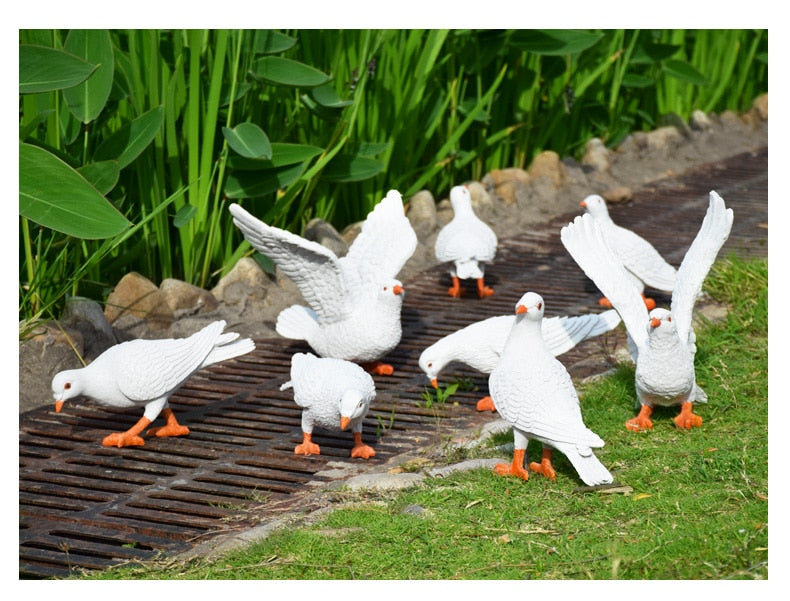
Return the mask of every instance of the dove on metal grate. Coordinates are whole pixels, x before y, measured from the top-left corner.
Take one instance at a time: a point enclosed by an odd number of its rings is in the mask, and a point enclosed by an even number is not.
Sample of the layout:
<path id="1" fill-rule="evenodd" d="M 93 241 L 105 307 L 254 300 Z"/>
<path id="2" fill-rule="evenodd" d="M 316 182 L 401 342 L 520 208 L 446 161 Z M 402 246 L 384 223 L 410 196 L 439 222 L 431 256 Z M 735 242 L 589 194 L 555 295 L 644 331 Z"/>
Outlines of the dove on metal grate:
<path id="1" fill-rule="evenodd" d="M 443 263 L 451 263 L 450 272 L 453 284 L 447 293 L 454 298 L 460 297 L 462 293 L 460 279 L 476 279 L 477 291 L 480 298 L 492 295 L 494 291 L 484 283 L 485 262 L 492 262 L 495 256 L 498 242 L 494 231 L 475 215 L 471 203 L 471 197 L 468 185 L 454 186 L 450 192 L 450 199 L 454 212 L 453 219 L 441 229 L 435 241 L 435 253 L 437 260 Z"/>
<path id="2" fill-rule="evenodd" d="M 646 285 L 658 290 L 671 293 L 675 285 L 676 269 L 663 258 L 650 242 L 634 232 L 614 223 L 609 213 L 605 200 L 600 195 L 590 195 L 580 203 L 598 224 L 601 230 L 603 237 L 613 254 L 618 257 L 625 267 L 628 275 L 644 297 L 644 289 Z M 655 301 L 650 298 L 643 298 L 648 309 L 655 308 Z M 610 302 L 605 297 L 600 301 L 603 306 L 611 307 Z"/>
<path id="3" fill-rule="evenodd" d="M 434 388 L 438 387 L 438 374 L 451 362 L 460 362 L 488 375 L 493 370 L 500 358 L 510 331 L 516 319 L 514 315 L 501 315 L 473 323 L 436 341 L 422 352 L 419 359 L 419 365 L 430 381 Z M 602 334 L 615 328 L 621 321 L 618 313 L 614 310 L 608 310 L 598 314 L 590 314 L 578 316 L 556 316 L 543 319 L 542 330 L 543 338 L 552 354 L 558 356 L 570 350 L 582 341 Z M 477 401 L 477 411 L 495 410 L 491 397 L 487 396 Z"/>
<path id="4" fill-rule="evenodd" d="M 271 259 L 296 285 L 309 306 L 293 305 L 279 313 L 275 330 L 284 337 L 306 341 L 319 356 L 337 358 L 366 364 L 377 373 L 392 374 L 392 367 L 379 361 L 400 342 L 403 287 L 396 277 L 417 247 L 417 237 L 404 213 L 402 198 L 398 191 L 392 189 L 369 214 L 346 256 L 339 258 L 330 250 L 321 245 L 286 231 L 267 225 L 235 203 L 229 207 L 234 223 L 254 248 Z"/>
<path id="5" fill-rule="evenodd" d="M 226 322 L 219 319 L 189 337 L 180 339 L 132 340 L 112 346 L 84 368 L 61 371 L 52 380 L 52 390 L 56 405 L 56 412 L 60 412 L 66 400 L 83 395 L 107 406 L 122 407 L 145 406 L 143 417 L 129 430 L 108 435 L 101 441 L 104 446 L 140 446 L 145 444 L 140 433 L 161 414 L 166 420 L 166 426 L 148 429 L 147 435 L 161 437 L 187 435 L 190 429 L 179 424 L 168 404 L 169 397 L 193 374 L 200 369 L 247 353 L 255 349 L 251 339 L 240 339 L 236 332 L 223 333 Z"/>
<path id="6" fill-rule="evenodd" d="M 587 214 L 580 216 L 561 230 L 561 240 L 570 254 L 585 273 L 607 297 L 621 316 L 631 340 L 632 355 L 636 364 L 635 380 L 639 415 L 625 423 L 629 430 L 638 431 L 652 428 L 651 414 L 654 406 L 681 406 L 681 412 L 674 420 L 678 427 L 688 429 L 702 425 L 702 418 L 692 412 L 692 403 L 707 402 L 707 396 L 695 382 L 694 358 L 696 351 L 696 338 L 692 325 L 692 313 L 704 281 L 720 249 L 729 236 L 734 214 L 715 191 L 710 191 L 707 211 L 700 228 L 678 270 L 669 310 L 657 307 L 649 313 L 621 261 L 611 250 L 597 221 Z"/>
<path id="7" fill-rule="evenodd" d="M 592 449 L 603 447 L 604 441 L 584 425 L 577 394 L 569 373 L 548 347 L 541 331 L 545 307 L 541 295 L 527 291 L 516 304 L 514 321 L 500 360 L 489 376 L 489 390 L 497 410 L 502 418 L 512 425 L 514 437 L 514 456 L 511 464 L 498 464 L 494 471 L 500 475 L 512 475 L 527 480 L 530 475 L 524 466 L 527 444 L 530 439 L 538 440 L 543 444 L 542 461 L 529 463 L 529 469 L 552 479 L 557 477 L 551 461 L 554 448 L 567 457 L 584 483 L 591 486 L 612 483 L 612 476 L 594 454 Z"/>
<path id="8" fill-rule="evenodd" d="M 375 450 L 362 442 L 362 423 L 376 394 L 374 382 L 370 375 L 358 365 L 344 360 L 329 358 L 319 358 L 311 353 L 297 353 L 292 356 L 290 380 L 281 386 L 281 390 L 293 388 L 295 403 L 303 408 L 301 422 L 303 434 L 303 442 L 295 447 L 294 453 L 302 455 L 320 454 L 320 447 L 312 441 L 314 427 L 343 431 L 350 428 L 354 439 L 351 457 L 369 458 L 375 455 Z"/>

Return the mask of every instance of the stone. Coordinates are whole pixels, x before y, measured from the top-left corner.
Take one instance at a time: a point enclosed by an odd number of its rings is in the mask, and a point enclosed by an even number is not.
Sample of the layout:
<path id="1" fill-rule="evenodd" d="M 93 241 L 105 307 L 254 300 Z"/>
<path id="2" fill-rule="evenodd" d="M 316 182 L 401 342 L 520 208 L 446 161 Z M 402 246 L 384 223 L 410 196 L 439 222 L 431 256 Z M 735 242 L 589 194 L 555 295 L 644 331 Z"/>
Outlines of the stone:
<path id="1" fill-rule="evenodd" d="M 164 295 L 156 285 L 147 278 L 136 272 L 131 272 L 123 276 L 106 300 L 105 307 L 105 316 L 111 325 L 119 318 L 127 313 L 146 320 L 153 329 L 167 329 L 173 321 L 173 313 L 165 299 Z"/>
<path id="2" fill-rule="evenodd" d="M 608 189 L 601 193 L 601 195 L 608 204 L 621 204 L 630 201 L 633 196 L 633 192 L 631 188 L 626 186 L 617 186 Z"/>
<path id="3" fill-rule="evenodd" d="M 352 245 L 354 241 L 361 231 L 364 221 L 358 221 L 347 226 L 341 231 L 341 236 L 349 247 Z"/>
<path id="4" fill-rule="evenodd" d="M 436 206 L 437 212 L 437 221 L 439 226 L 443 226 L 450 222 L 454 216 L 454 212 L 450 200 L 446 198 L 440 201 Z"/>
<path id="5" fill-rule="evenodd" d="M 532 180 L 543 177 L 548 179 L 555 189 L 561 187 L 565 184 L 566 176 L 565 169 L 558 154 L 553 151 L 548 150 L 540 153 L 534 158 L 527 172 Z"/>
<path id="6" fill-rule="evenodd" d="M 647 133 L 647 147 L 653 150 L 665 150 L 670 149 L 678 144 L 682 141 L 682 135 L 675 126 L 664 126 L 651 131 Z"/>
<path id="7" fill-rule="evenodd" d="M 690 120 L 690 124 L 693 129 L 704 131 L 709 130 L 713 127 L 713 123 L 706 113 L 698 109 L 693 112 Z"/>
<path id="8" fill-rule="evenodd" d="M 111 346 L 118 342 L 112 327 L 108 321 L 99 303 L 91 299 L 77 296 L 67 299 L 60 322 L 66 327 L 79 332 L 83 340 L 83 356 L 91 359 L 95 358 Z"/>
<path id="9" fill-rule="evenodd" d="M 261 299 L 265 297 L 269 279 L 258 263 L 252 257 L 242 257 L 224 277 L 220 279 L 216 286 L 211 291 L 212 295 L 220 302 L 235 304 L 245 300 L 249 294 Z"/>
<path id="10" fill-rule="evenodd" d="M 160 285 L 160 289 L 163 294 L 168 305 L 176 317 L 204 312 L 210 312 L 216 310 L 219 304 L 217 300 L 212 293 L 192 284 L 173 278 L 166 278 Z"/>
<path id="11" fill-rule="evenodd" d="M 768 121 L 768 95 L 767 93 L 757 97 L 754 101 L 752 107 L 763 121 Z"/>
<path id="12" fill-rule="evenodd" d="M 349 249 L 349 245 L 333 226 L 323 219 L 315 218 L 308 222 L 303 231 L 303 237 L 308 240 L 316 242 L 329 249 L 338 257 L 342 257 L 346 255 Z"/>
<path id="13" fill-rule="evenodd" d="M 592 138 L 585 146 L 585 152 L 581 162 L 583 166 L 599 172 L 608 173 L 611 169 L 610 152 L 603 142 L 600 138 Z"/>
<path id="14" fill-rule="evenodd" d="M 436 229 L 438 224 L 437 217 L 437 207 L 432 193 L 428 190 L 420 190 L 409 200 L 406 215 L 410 222 L 418 238 L 423 239 L 429 235 Z"/>
<path id="15" fill-rule="evenodd" d="M 475 213 L 479 215 L 493 207 L 493 200 L 485 187 L 482 183 L 475 181 L 467 183 L 470 193 L 471 201 L 471 205 Z"/>
<path id="16" fill-rule="evenodd" d="M 518 168 L 508 168 L 504 169 L 495 169 L 486 174 L 481 182 L 482 187 L 493 197 L 497 199 L 502 203 L 507 206 L 511 205 L 517 202 L 519 195 L 523 195 L 530 181 L 530 177 L 528 173 L 522 169 Z"/>

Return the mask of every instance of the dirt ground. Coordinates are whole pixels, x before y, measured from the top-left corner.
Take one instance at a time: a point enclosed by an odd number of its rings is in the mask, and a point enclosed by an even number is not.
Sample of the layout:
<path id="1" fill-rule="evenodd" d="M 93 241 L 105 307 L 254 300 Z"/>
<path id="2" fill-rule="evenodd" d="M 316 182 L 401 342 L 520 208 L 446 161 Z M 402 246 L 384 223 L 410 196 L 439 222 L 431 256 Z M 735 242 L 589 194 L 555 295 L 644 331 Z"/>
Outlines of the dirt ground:
<path id="1" fill-rule="evenodd" d="M 491 201 L 483 204 L 477 211 L 479 217 L 491 225 L 500 241 L 559 215 L 580 211 L 579 202 L 589 194 L 615 194 L 625 201 L 642 186 L 662 178 L 675 176 L 693 167 L 764 147 L 768 145 L 767 95 L 756 100 L 753 108 L 744 114 L 699 115 L 689 126 L 664 128 L 645 134 L 633 134 L 617 149 L 605 153 L 607 165 L 603 168 L 564 157 L 559 168 L 563 176 L 559 184 L 550 177 L 531 178 L 528 188 L 514 203 L 500 201 L 489 184 Z M 293 284 L 276 285 L 273 281 L 265 294 L 250 295 L 250 301 L 231 305 L 222 302 L 215 311 L 186 316 L 175 321 L 168 331 L 158 332 L 155 337 L 179 337 L 188 335 L 214 319 L 226 319 L 229 328 L 246 336 L 261 338 L 277 336 L 273 328 L 278 313 L 289 304 L 303 301 Z M 20 343 L 19 383 L 21 412 L 52 402 L 48 384 L 55 372 L 66 367 L 78 367 L 68 346 L 44 341 L 40 344 Z M 443 208 L 447 191 L 433 192 L 439 211 L 439 225 L 421 238 L 417 249 L 400 274 L 403 283 L 436 263 L 433 246 L 439 228 L 450 216 Z"/>

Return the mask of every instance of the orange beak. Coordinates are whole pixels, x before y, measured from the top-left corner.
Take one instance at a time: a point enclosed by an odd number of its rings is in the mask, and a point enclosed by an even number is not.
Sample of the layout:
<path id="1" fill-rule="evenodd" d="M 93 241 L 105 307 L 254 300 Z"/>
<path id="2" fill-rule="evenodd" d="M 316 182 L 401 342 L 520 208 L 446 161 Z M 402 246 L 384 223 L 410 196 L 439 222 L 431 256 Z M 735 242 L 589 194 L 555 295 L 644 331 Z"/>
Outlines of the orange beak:
<path id="1" fill-rule="evenodd" d="M 345 430 L 348 426 L 351 420 L 347 417 L 341 417 L 340 424 L 340 426 L 341 430 Z"/>
<path id="2" fill-rule="evenodd" d="M 583 199 L 579 204 L 581 205 L 579 206 L 585 207 L 587 206 L 585 201 Z"/>
<path id="3" fill-rule="evenodd" d="M 528 312 L 527 307 L 526 307 L 522 305 L 518 305 L 516 308 L 516 315 L 526 313 Z"/>
<path id="4" fill-rule="evenodd" d="M 659 319 L 654 317 L 650 321 L 650 325 L 653 329 L 654 328 L 658 327 L 661 323 L 661 321 Z"/>
<path id="5" fill-rule="evenodd" d="M 395 285 L 393 288 L 393 292 L 395 295 L 399 295 L 403 293 L 404 291 L 403 287 L 398 285 Z"/>
<path id="6" fill-rule="evenodd" d="M 60 412 L 65 401 L 61 400 L 57 400 L 55 404 L 55 409 L 56 413 L 59 413 Z"/>
<path id="7" fill-rule="evenodd" d="M 438 381 L 436 378 L 432 378 L 434 379 L 431 379 L 431 385 L 434 387 L 432 388 L 438 389 Z"/>

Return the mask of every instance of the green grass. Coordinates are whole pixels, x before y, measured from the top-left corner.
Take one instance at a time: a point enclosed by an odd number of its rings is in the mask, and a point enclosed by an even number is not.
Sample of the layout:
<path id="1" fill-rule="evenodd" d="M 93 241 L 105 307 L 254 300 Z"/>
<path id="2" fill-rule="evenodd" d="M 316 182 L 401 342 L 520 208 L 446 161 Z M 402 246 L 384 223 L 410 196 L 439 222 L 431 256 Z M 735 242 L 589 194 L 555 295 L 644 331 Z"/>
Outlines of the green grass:
<path id="1" fill-rule="evenodd" d="M 597 455 L 611 469 L 616 482 L 630 488 L 630 493 L 586 493 L 565 457 L 555 454 L 556 482 L 534 475 L 526 482 L 496 476 L 486 469 L 427 479 L 425 484 L 402 492 L 383 493 L 339 491 L 334 493 L 335 510 L 313 524 L 276 531 L 263 541 L 214 560 L 156 563 L 107 570 L 91 577 L 110 579 L 399 579 L 765 579 L 768 575 L 767 299 L 767 261 L 730 258 L 716 264 L 705 285 L 713 298 L 732 307 L 725 321 L 698 327 L 697 373 L 699 384 L 709 393 L 709 403 L 697 409 L 704 420 L 702 428 L 681 432 L 672 423 L 676 410 L 655 410 L 653 431 L 635 434 L 626 430 L 623 423 L 633 415 L 633 367 L 622 364 L 611 377 L 579 387 L 585 422 L 607 442 Z M 535 458 L 540 449 L 531 442 L 528 453 Z M 511 439 L 500 435 L 493 440 L 494 445 Z M 423 512 L 403 512 L 416 504 Z M 490 448 L 482 454 L 500 453 Z"/>

